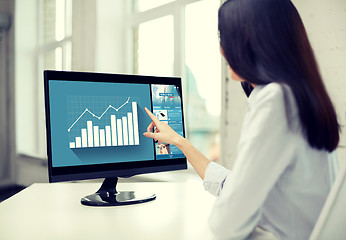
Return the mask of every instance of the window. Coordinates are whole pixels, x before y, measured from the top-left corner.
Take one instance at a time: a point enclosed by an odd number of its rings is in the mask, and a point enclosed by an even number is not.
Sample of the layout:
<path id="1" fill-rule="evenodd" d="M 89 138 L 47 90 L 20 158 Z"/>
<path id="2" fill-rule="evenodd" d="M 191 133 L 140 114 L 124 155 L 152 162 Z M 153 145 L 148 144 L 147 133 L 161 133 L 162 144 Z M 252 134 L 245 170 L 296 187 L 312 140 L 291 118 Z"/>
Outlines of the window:
<path id="1" fill-rule="evenodd" d="M 188 90 L 187 114 L 189 137 L 192 142 L 206 155 L 213 160 L 218 161 L 220 157 L 219 149 L 220 138 L 219 134 L 221 107 L 221 59 L 219 51 L 219 45 L 217 37 L 217 13 L 219 5 L 217 1 L 211 0 L 204 0 L 187 5 L 185 9 L 185 58 L 186 72 L 187 92 Z"/>
<path id="2" fill-rule="evenodd" d="M 72 46 L 71 40 L 72 30 L 72 0 L 40 0 L 40 8 L 41 12 L 39 16 L 39 37 L 38 66 L 39 76 L 37 105 L 38 109 L 37 120 L 41 126 L 45 126 L 44 95 L 42 70 L 71 70 Z M 45 128 L 38 128 L 38 156 L 46 156 L 46 137 Z"/>
<path id="3" fill-rule="evenodd" d="M 221 108 L 221 57 L 219 51 L 219 45 L 217 37 L 217 14 L 220 2 L 213 0 L 186 0 L 174 1 L 170 0 L 162 1 L 133 0 L 133 10 L 130 27 L 133 32 L 133 72 L 137 74 L 169 76 L 181 76 L 183 83 L 184 109 L 185 109 L 187 137 L 197 148 L 212 160 L 218 161 L 220 157 L 220 137 L 219 132 Z"/>
<path id="4" fill-rule="evenodd" d="M 42 157 L 46 157 L 43 77 L 41 72 L 45 69 L 66 70 L 123 72 L 147 75 L 182 76 L 187 136 L 196 147 L 213 160 L 219 160 L 219 134 L 221 99 L 221 66 L 217 35 L 217 11 L 219 7 L 219 1 L 211 0 L 164 0 L 160 1 L 146 0 L 118 1 L 95 1 L 49 0 L 30 0 L 16 5 L 16 89 L 16 130 L 17 152 Z M 74 30 L 72 39 L 72 12 L 73 10 Z M 129 18 L 123 13 L 132 8 Z M 113 17 L 114 21 L 104 17 L 105 13 L 109 17 Z M 81 46 L 71 43 L 81 43 Z"/>
<path id="5" fill-rule="evenodd" d="M 159 18 L 143 23 L 138 26 L 138 34 L 137 49 L 137 61 L 135 65 L 135 72 L 140 74 L 149 75 L 153 73 L 160 75 L 172 76 L 173 74 L 174 55 L 173 22 L 173 15 L 168 15 L 163 17 Z"/>
<path id="6" fill-rule="evenodd" d="M 45 117 L 43 75 L 43 70 L 47 69 L 56 70 L 71 70 L 71 65 L 72 45 L 71 41 L 72 31 L 72 0 L 32 0 L 28 1 L 20 1 L 16 6 L 16 22 L 15 20 L 16 41 L 15 45 L 16 51 L 15 62 L 16 60 L 16 72 L 15 76 L 16 80 L 16 144 L 18 153 L 42 158 L 46 158 Z"/>
<path id="7" fill-rule="evenodd" d="M 156 7 L 161 6 L 170 2 L 175 1 L 173 0 L 159 0 L 161 1 L 153 0 L 136 0 L 138 1 L 134 1 L 134 10 L 140 12 L 149 10 Z"/>
<path id="8" fill-rule="evenodd" d="M 41 0 L 40 2 L 41 12 L 39 22 L 42 26 L 39 30 L 40 39 L 39 56 L 40 62 L 43 69 L 70 70 L 71 68 L 71 55 L 72 15 L 72 0 Z"/>

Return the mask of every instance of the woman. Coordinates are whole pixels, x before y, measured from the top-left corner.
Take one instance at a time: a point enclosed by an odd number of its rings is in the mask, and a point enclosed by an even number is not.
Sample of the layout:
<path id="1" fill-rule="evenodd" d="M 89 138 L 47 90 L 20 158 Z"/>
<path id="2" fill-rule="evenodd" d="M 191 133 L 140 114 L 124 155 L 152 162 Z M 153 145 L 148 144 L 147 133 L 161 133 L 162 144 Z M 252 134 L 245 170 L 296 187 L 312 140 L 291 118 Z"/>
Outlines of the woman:
<path id="1" fill-rule="evenodd" d="M 243 123 L 238 149 L 238 154 L 234 169 L 230 171 L 215 163 L 210 161 L 186 140 L 176 133 L 166 124 L 161 123 L 152 113 L 146 110 L 152 121 L 144 135 L 164 143 L 173 144 L 180 148 L 203 180 L 206 190 L 218 196 L 209 220 L 212 231 L 217 235 L 229 239 L 244 239 L 258 226 L 270 231 L 280 239 L 308 239 L 330 189 L 327 154 L 337 148 L 339 140 L 339 126 L 334 108 L 323 84 L 313 52 L 310 45 L 302 22 L 297 11 L 290 0 L 229 0 L 220 7 L 219 16 L 220 49 L 230 66 L 231 78 L 236 81 L 240 81 L 248 97 L 248 110 Z"/>

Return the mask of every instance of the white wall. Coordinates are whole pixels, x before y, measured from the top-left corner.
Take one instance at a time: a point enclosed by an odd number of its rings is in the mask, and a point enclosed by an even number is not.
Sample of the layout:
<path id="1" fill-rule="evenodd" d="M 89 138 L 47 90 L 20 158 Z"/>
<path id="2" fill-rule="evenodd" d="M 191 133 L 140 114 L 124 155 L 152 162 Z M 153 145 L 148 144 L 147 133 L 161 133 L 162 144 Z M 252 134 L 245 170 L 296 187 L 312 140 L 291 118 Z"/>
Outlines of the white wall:
<path id="1" fill-rule="evenodd" d="M 38 119 L 34 113 L 36 112 L 37 94 L 37 81 L 37 66 L 36 54 L 38 38 L 37 26 L 38 16 L 38 7 L 37 0 L 16 0 L 15 5 L 15 9 L 16 13 L 15 18 L 15 71 L 15 91 L 16 99 L 15 103 L 16 127 L 16 139 L 17 151 L 21 153 L 37 153 L 38 151 L 36 142 L 37 142 Z"/>
<path id="2" fill-rule="evenodd" d="M 336 108 L 339 120 L 341 125 L 346 125 L 346 0 L 292 0 L 299 12 L 304 23 L 318 62 L 320 67 L 321 73 L 329 93 Z M 237 152 L 237 146 L 240 132 L 240 128 L 246 109 L 246 99 L 239 84 L 230 80 L 229 83 L 224 83 L 224 90 L 228 96 L 228 103 L 223 102 L 223 109 L 226 113 L 223 117 L 223 122 L 227 121 L 228 124 L 223 134 L 223 164 L 227 167 L 231 168 L 236 158 Z M 339 159 L 346 159 L 346 129 L 343 128 L 340 144 L 338 150 Z"/>
<path id="3" fill-rule="evenodd" d="M 127 56 L 125 52 L 126 26 L 125 16 L 126 12 L 123 0 L 113 1 L 115 0 L 104 0 L 100 1 L 97 1 L 96 16 L 96 40 L 95 63 L 95 71 L 101 72 L 120 73 L 126 72 L 126 62 Z"/>
<path id="4" fill-rule="evenodd" d="M 96 28 L 96 7 L 98 1 L 94 0 L 75 0 L 71 2 L 73 3 L 72 9 L 73 13 L 72 16 L 72 67 L 71 67 L 73 71 L 95 71 L 95 58 Z"/>
<path id="5" fill-rule="evenodd" d="M 126 44 L 129 44 L 126 41 L 126 5 L 125 0 L 104 0 L 100 1 L 92 0 L 73 0 L 73 30 L 72 39 L 73 45 L 72 49 L 73 53 L 72 66 L 72 70 L 77 71 L 94 71 L 99 72 L 122 73 L 127 72 L 127 63 Z"/>
<path id="6" fill-rule="evenodd" d="M 310 41 L 315 52 L 317 60 L 319 64 L 321 73 L 329 93 L 336 108 L 340 124 L 344 126 L 346 123 L 346 42 L 346 0 L 303 0 L 293 0 L 296 6 L 301 15 L 309 36 Z M 344 127 L 339 145 L 338 152 L 339 159 L 342 160 L 346 158 L 346 130 Z"/>

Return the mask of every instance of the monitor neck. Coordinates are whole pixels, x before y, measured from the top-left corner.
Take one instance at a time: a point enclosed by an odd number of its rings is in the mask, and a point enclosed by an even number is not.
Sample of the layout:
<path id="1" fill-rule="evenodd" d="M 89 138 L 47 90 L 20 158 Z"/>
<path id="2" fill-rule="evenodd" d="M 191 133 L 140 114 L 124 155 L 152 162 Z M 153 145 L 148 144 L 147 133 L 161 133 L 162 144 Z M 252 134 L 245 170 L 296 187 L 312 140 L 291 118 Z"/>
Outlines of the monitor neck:
<path id="1" fill-rule="evenodd" d="M 100 195 L 107 196 L 113 195 L 118 193 L 116 189 L 116 186 L 118 182 L 118 177 L 113 177 L 115 178 L 105 178 L 105 179 L 102 184 L 100 188 L 96 193 L 99 193 Z"/>

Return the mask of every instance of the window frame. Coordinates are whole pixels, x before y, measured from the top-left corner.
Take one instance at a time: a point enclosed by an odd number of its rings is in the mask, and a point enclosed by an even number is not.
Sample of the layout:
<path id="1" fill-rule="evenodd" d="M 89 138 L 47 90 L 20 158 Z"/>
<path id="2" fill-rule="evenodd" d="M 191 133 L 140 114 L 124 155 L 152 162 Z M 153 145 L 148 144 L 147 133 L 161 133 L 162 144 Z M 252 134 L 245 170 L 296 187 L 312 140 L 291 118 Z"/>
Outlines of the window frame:
<path id="1" fill-rule="evenodd" d="M 204 0 L 176 0 L 148 10 L 140 12 L 136 12 L 133 6 L 136 0 L 132 0 L 132 5 L 128 6 L 130 10 L 127 29 L 128 30 L 127 37 L 128 43 L 130 43 L 131 55 L 132 57 L 129 63 L 132 72 L 136 73 L 136 53 L 135 44 L 138 32 L 136 32 L 140 24 L 163 17 L 170 15 L 173 16 L 174 54 L 174 67 L 173 72 L 174 76 L 180 76 L 182 79 L 183 94 L 187 97 L 183 98 L 184 106 L 187 106 L 188 101 L 186 76 L 185 63 L 186 63 L 185 58 L 186 51 L 185 50 L 185 7 L 190 4 L 203 1 Z M 227 116 L 225 111 L 224 111 L 227 106 L 227 99 L 224 98 L 227 96 L 227 82 L 224 80 L 228 79 L 228 67 L 224 60 L 222 60 L 220 69 L 222 81 L 221 90 L 221 102 L 220 129 L 225 129 L 227 122 Z M 228 136 L 225 131 L 220 131 L 220 143 L 221 147 L 220 158 L 220 162 L 223 163 L 226 154 L 223 153 L 224 145 L 223 139 Z M 185 133 L 189 139 L 189 131 Z M 225 0 L 220 0 L 220 6 Z M 184 128 L 189 129 L 189 125 Z M 185 126 L 187 122 L 185 121 Z"/>
<path id="2" fill-rule="evenodd" d="M 69 0 L 65 0 L 64 7 L 64 20 L 65 18 L 64 25 L 64 37 L 60 40 L 55 39 L 49 42 L 45 42 L 43 38 L 44 28 L 44 0 L 38 0 L 39 7 L 38 28 L 38 46 L 36 55 L 37 63 L 37 69 L 38 75 L 37 79 L 38 93 L 35 100 L 36 100 L 35 105 L 37 106 L 36 119 L 40 126 L 45 126 L 45 111 L 44 107 L 45 103 L 44 93 L 43 78 L 44 62 L 44 58 L 45 54 L 50 52 L 55 51 L 60 47 L 62 51 L 62 56 L 61 69 L 55 69 L 58 70 L 71 70 L 71 66 L 72 65 L 68 66 L 67 61 L 67 47 L 68 43 L 72 49 L 72 27 L 69 30 L 67 26 L 67 21 L 71 21 L 69 26 L 72 26 L 72 20 L 72 16 L 69 20 L 68 14 L 71 13 L 72 15 L 72 1 L 68 5 Z M 46 158 L 46 129 L 42 127 L 38 127 L 37 130 L 38 141 L 37 142 L 37 156 L 42 158 Z M 72 50 L 70 53 L 70 59 L 72 59 Z"/>
<path id="3" fill-rule="evenodd" d="M 16 154 L 42 159 L 46 159 L 46 139 L 44 97 L 43 77 L 44 63 L 44 55 L 58 48 L 62 48 L 62 63 L 61 61 L 62 70 L 69 70 L 71 67 L 67 61 L 67 46 L 69 43 L 72 51 L 72 22 L 67 26 L 67 15 L 70 15 L 70 22 L 72 19 L 72 0 L 64 0 L 65 16 L 64 38 L 58 41 L 55 39 L 49 42 L 44 42 L 43 36 L 44 26 L 44 0 L 32 0 L 21 4 L 17 3 L 17 8 L 20 13 L 27 11 L 33 10 L 29 16 L 21 16 L 16 17 L 16 31 L 18 38 L 15 43 L 16 53 L 16 74 L 15 78 L 16 84 L 16 142 Z M 72 61 L 72 52 L 70 52 L 69 61 Z M 24 22 L 28 23 L 24 27 Z M 22 131 L 28 128 L 30 130 Z M 22 38 L 25 37 L 25 42 Z"/>

